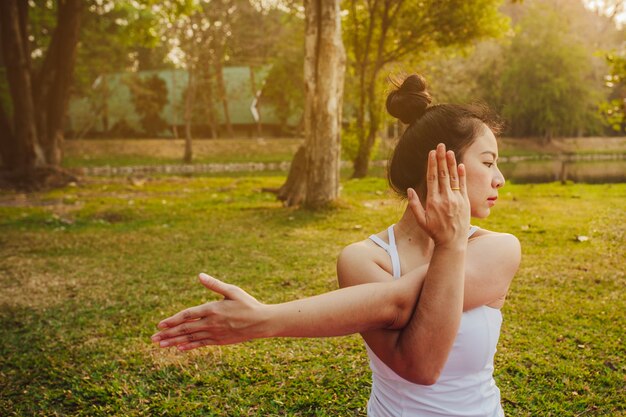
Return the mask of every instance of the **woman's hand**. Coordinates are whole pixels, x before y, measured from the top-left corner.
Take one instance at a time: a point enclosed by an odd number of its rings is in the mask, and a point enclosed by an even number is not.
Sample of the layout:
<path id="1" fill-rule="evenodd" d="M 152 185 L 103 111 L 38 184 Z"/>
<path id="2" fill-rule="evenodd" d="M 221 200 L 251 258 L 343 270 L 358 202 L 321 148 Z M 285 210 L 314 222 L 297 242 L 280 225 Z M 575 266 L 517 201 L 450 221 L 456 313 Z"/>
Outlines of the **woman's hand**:
<path id="1" fill-rule="evenodd" d="M 467 235 L 470 225 L 470 207 L 466 187 L 465 167 L 462 163 L 457 167 L 455 156 L 452 151 L 446 152 L 445 144 L 439 144 L 436 149 L 429 152 L 427 170 L 427 188 L 426 207 L 424 208 L 413 188 L 407 191 L 410 207 L 419 225 L 433 240 L 436 246 L 452 244 L 467 240 Z"/>
<path id="2" fill-rule="evenodd" d="M 162 321 L 158 325 L 160 331 L 151 337 L 152 341 L 163 347 L 171 347 L 176 346 L 180 350 L 188 350 L 208 345 L 219 345 L 241 343 L 259 336 L 254 327 L 264 321 L 264 305 L 237 286 L 228 284 L 202 273 L 199 277 L 201 283 L 211 291 L 224 296 L 224 300 L 207 303 L 186 309 Z"/>

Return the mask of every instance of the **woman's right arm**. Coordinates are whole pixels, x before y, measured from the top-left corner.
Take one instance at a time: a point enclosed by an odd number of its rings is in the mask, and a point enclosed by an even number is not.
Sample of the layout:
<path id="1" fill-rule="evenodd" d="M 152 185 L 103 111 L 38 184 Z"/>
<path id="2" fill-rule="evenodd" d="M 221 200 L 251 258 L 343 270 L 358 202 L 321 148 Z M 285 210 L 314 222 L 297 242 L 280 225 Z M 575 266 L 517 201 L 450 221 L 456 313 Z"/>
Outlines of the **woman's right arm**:
<path id="1" fill-rule="evenodd" d="M 182 351 L 209 345 L 218 345 L 239 343 L 258 338 L 279 337 L 327 337 L 344 335 L 382 328 L 397 328 L 399 320 L 405 320 L 410 315 L 404 312 L 412 309 L 426 272 L 426 266 L 414 270 L 404 276 L 402 280 L 388 281 L 389 274 L 379 268 L 371 271 L 380 281 L 340 289 L 315 296 L 278 304 L 262 304 L 238 286 L 225 283 L 204 273 L 199 275 L 200 282 L 211 291 L 224 297 L 221 301 L 210 302 L 183 310 L 157 324 L 160 331 L 151 338 L 163 347 L 178 346 Z"/>

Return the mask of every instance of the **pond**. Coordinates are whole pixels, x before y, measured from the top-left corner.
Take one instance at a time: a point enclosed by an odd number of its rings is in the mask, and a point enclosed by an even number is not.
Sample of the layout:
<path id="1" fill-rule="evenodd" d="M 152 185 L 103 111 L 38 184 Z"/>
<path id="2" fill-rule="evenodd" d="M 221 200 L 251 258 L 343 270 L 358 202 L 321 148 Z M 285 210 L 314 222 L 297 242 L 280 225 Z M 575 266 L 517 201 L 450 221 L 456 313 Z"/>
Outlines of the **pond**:
<path id="1" fill-rule="evenodd" d="M 585 183 L 619 183 L 626 182 L 626 155 L 618 154 L 614 155 L 560 155 L 551 159 L 544 159 L 517 157 L 502 158 L 499 166 L 506 179 L 515 183 L 539 183 L 557 181 L 569 181 Z"/>

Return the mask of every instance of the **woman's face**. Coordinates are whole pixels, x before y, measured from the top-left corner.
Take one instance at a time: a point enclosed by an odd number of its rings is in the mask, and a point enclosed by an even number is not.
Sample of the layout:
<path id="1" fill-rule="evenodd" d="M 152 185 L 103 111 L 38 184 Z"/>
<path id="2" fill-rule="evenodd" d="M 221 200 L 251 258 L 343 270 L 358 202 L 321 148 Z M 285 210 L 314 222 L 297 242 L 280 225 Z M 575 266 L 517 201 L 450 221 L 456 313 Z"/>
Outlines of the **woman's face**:
<path id="1" fill-rule="evenodd" d="M 472 217 L 481 218 L 485 218 L 490 214 L 490 210 L 496 203 L 498 196 L 498 189 L 504 185 L 505 181 L 503 176 L 497 165 L 498 151 L 496 139 L 492 131 L 484 124 L 482 131 L 465 151 L 461 162 L 465 165 L 466 173 L 467 190 L 470 203 Z"/>

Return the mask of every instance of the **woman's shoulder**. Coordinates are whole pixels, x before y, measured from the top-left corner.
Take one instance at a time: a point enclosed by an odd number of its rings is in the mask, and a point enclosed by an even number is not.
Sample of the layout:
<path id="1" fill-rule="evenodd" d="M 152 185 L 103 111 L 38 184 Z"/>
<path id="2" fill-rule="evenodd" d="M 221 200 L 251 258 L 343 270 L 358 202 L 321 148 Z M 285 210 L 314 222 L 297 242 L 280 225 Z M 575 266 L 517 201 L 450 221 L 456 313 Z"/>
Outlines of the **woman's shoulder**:
<path id="1" fill-rule="evenodd" d="M 506 278 L 511 279 L 517 270 L 521 261 L 521 245 L 518 239 L 515 235 L 508 233 L 497 232 L 479 228 L 469 240 L 468 247 L 468 267 L 472 265 L 482 270 L 491 270 Z"/>
<path id="2" fill-rule="evenodd" d="M 388 271 L 390 264 L 389 256 L 386 251 L 368 238 L 363 240 L 350 244 L 342 249 L 338 257 L 337 264 L 338 275 L 341 286 L 352 285 L 375 281 L 379 281 L 389 275 Z M 378 237 L 383 238 L 379 233 Z"/>
<path id="3" fill-rule="evenodd" d="M 350 244 L 343 248 L 339 255 L 338 261 L 341 261 L 351 263 L 357 263 L 365 261 L 377 262 L 386 252 L 369 238 Z"/>
<path id="4" fill-rule="evenodd" d="M 497 238 L 505 240 L 514 240 L 519 241 L 515 235 L 509 233 L 493 231 L 488 229 L 478 228 L 474 234 L 470 237 L 470 241 L 482 237 L 486 237 Z"/>

